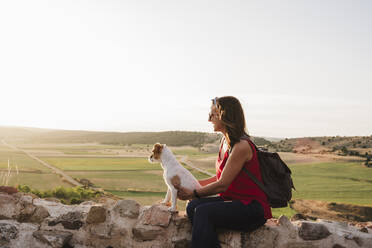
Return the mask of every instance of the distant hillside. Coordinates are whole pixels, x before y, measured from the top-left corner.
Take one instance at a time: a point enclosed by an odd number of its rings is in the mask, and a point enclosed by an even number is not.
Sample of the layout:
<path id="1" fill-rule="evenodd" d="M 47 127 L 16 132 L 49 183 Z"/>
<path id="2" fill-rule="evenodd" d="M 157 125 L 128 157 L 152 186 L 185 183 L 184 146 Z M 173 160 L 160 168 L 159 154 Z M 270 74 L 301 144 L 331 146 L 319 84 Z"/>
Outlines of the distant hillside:
<path id="1" fill-rule="evenodd" d="M 105 144 L 121 144 L 125 145 L 134 144 L 153 144 L 157 142 L 163 143 L 174 146 L 190 145 L 193 146 L 200 146 L 205 143 L 212 143 L 218 140 L 218 135 L 214 134 L 198 132 L 172 131 L 162 132 L 105 132 L 87 131 L 65 130 L 58 130 L 38 129 L 15 127 L 0 127 L 0 138 L 14 142 L 31 143 L 88 143 L 95 142 Z"/>
<path id="2" fill-rule="evenodd" d="M 367 154 L 372 154 L 372 136 L 355 136 L 349 137 L 333 136 L 328 137 L 310 137 L 298 138 L 284 139 L 278 142 L 272 143 L 269 147 L 277 151 L 287 152 L 306 153 L 335 153 L 341 155 L 349 155 L 364 156 Z"/>
<path id="3" fill-rule="evenodd" d="M 171 146 L 181 146 L 188 145 L 198 147 L 200 147 L 204 144 L 217 143 L 220 139 L 220 134 L 212 133 L 177 131 L 155 132 L 108 132 L 86 131 L 64 130 L 41 129 L 35 128 L 11 127 L 0 127 L 0 139 L 5 139 L 8 141 L 18 143 L 91 143 L 93 142 L 105 144 L 120 144 L 124 145 L 139 144 L 153 144 L 157 142 L 164 143 Z M 259 137 L 252 137 L 256 144 L 260 146 L 272 144 L 271 142 Z"/>

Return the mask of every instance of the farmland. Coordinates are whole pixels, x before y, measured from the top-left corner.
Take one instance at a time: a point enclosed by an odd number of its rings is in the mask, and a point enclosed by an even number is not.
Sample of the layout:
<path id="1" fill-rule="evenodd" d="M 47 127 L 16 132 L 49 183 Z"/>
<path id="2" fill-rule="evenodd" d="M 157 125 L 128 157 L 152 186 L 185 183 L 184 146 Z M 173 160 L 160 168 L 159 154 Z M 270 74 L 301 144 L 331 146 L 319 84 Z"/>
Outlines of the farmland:
<path id="1" fill-rule="evenodd" d="M 165 195 L 166 187 L 162 177 L 163 171 L 159 163 L 152 164 L 148 162 L 147 157 L 151 153 L 152 145 L 141 143 L 102 143 L 90 141 L 85 143 L 68 143 L 64 142 L 44 143 L 40 141 L 26 142 L 17 138 L 9 141 L 18 148 L 37 157 L 43 161 L 60 170 L 75 179 L 87 179 L 95 186 L 122 198 L 133 199 L 144 205 L 152 204 L 161 200 Z M 357 158 L 332 154 L 280 152 L 282 159 L 287 162 L 293 174 L 293 178 L 296 189 L 293 193 L 293 199 L 306 199 L 372 206 L 372 169 L 363 165 L 363 160 Z M 11 176 L 7 178 L 7 185 L 27 185 L 35 189 L 44 190 L 55 188 L 59 186 L 72 187 L 63 178 L 38 162 L 32 159 L 23 152 L 0 144 L 0 183 L 4 184 L 9 170 Z M 179 160 L 183 160 L 186 167 L 199 179 L 209 177 L 187 166 L 192 165 L 214 174 L 214 164 L 218 148 L 218 140 L 207 144 L 195 146 L 185 144 L 169 146 Z M 289 208 L 275 209 L 273 212 L 276 217 L 283 213 L 291 217 L 295 212 Z M 178 208 L 182 210 L 185 206 L 185 202 L 178 200 Z"/>

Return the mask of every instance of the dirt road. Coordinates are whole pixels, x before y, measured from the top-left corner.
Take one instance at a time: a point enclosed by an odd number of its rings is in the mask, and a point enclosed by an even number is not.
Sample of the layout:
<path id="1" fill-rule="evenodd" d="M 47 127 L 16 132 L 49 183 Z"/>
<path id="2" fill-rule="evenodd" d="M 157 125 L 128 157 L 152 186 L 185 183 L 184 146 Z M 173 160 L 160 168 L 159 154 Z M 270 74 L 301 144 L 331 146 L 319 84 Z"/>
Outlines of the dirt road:
<path id="1" fill-rule="evenodd" d="M 31 154 L 24 150 L 20 149 L 13 145 L 7 143 L 3 140 L 2 139 L 2 143 L 6 146 L 10 147 L 12 149 L 23 152 L 24 153 L 31 158 L 37 161 L 43 165 L 50 169 L 55 173 L 60 175 L 69 183 L 75 186 L 84 186 L 78 182 L 68 175 L 61 170 L 49 164 L 35 156 Z"/>
<path id="2" fill-rule="evenodd" d="M 180 162 L 182 162 L 186 164 L 188 166 L 202 173 L 212 177 L 213 176 L 214 176 L 216 175 L 209 172 L 199 168 L 194 165 L 191 161 L 187 160 L 187 156 L 181 156 L 180 158 Z"/>

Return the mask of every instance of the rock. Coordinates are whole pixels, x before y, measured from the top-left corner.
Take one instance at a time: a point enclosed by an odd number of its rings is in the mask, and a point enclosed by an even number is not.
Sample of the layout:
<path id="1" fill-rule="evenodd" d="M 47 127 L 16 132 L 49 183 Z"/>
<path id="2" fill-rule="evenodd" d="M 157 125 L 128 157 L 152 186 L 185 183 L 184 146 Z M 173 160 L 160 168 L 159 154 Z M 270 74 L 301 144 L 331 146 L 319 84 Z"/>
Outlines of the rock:
<path id="1" fill-rule="evenodd" d="M 111 224 L 102 223 L 100 224 L 92 225 L 90 228 L 90 233 L 100 238 L 106 238 L 106 239 L 110 238 L 112 229 L 113 229 L 113 225 Z"/>
<path id="2" fill-rule="evenodd" d="M 18 192 L 19 191 L 15 188 L 10 186 L 0 186 L 0 192 L 3 192 L 9 194 L 13 194 Z"/>
<path id="3" fill-rule="evenodd" d="M 319 244 L 310 243 L 302 242 L 288 242 L 285 246 L 285 248 L 319 248 Z"/>
<path id="4" fill-rule="evenodd" d="M 252 232 L 245 233 L 242 238 L 244 244 L 246 245 L 243 247 L 267 248 L 275 248 L 276 246 L 276 238 L 277 240 L 279 234 L 278 230 L 274 229 L 265 225 Z"/>
<path id="5" fill-rule="evenodd" d="M 49 213 L 45 207 L 41 206 L 36 206 L 36 208 L 33 214 L 30 218 L 29 221 L 33 223 L 40 223 L 46 218 L 50 216 Z"/>
<path id="6" fill-rule="evenodd" d="M 166 227 L 169 225 L 172 214 L 168 209 L 166 206 L 160 205 L 154 205 L 149 208 L 144 210 L 143 212 L 139 218 L 139 223 L 145 225 L 150 225 L 157 226 Z"/>
<path id="7" fill-rule="evenodd" d="M 137 218 L 139 214 L 140 205 L 135 201 L 131 200 L 119 200 L 116 204 L 113 210 L 118 213 L 119 213 L 121 217 Z"/>
<path id="8" fill-rule="evenodd" d="M 71 239 L 72 237 L 72 233 L 65 231 L 54 231 L 44 230 L 34 231 L 33 235 L 35 238 L 47 244 L 48 244 L 54 248 L 59 248 L 66 247 L 66 246 Z"/>
<path id="9" fill-rule="evenodd" d="M 306 220 L 307 219 L 305 215 L 298 213 L 296 214 L 294 214 L 291 218 L 290 220 L 293 221 L 302 220 Z"/>
<path id="10" fill-rule="evenodd" d="M 183 238 L 172 237 L 172 241 L 171 239 L 174 248 L 189 248 L 191 245 L 191 239 Z"/>
<path id="11" fill-rule="evenodd" d="M 17 218 L 18 214 L 19 216 L 20 209 L 21 207 L 17 205 L 18 200 L 13 196 L 8 194 L 0 193 L 0 220 L 5 219 L 10 219 Z"/>
<path id="12" fill-rule="evenodd" d="M 279 225 L 285 228 L 288 232 L 288 234 L 289 238 L 294 239 L 297 237 L 297 231 L 296 229 L 290 221 L 285 215 L 281 215 L 278 220 Z"/>
<path id="13" fill-rule="evenodd" d="M 54 226 L 60 223 L 62 224 L 64 228 L 72 230 L 78 230 L 83 225 L 82 218 L 83 220 L 83 215 L 79 212 L 70 212 L 68 213 L 63 215 L 55 219 L 56 220 L 49 221 L 48 225 L 50 226 Z"/>
<path id="14" fill-rule="evenodd" d="M 229 248 L 242 247 L 242 241 L 241 232 L 234 231 L 228 230 L 224 230 L 224 231 L 220 232 L 222 231 L 217 232 L 219 233 L 218 238 L 222 247 L 225 248 Z"/>
<path id="15" fill-rule="evenodd" d="M 331 234 L 327 228 L 327 227 L 322 224 L 316 223 L 306 222 L 302 222 L 300 227 L 299 230 L 299 235 L 302 239 L 307 240 L 319 240 L 327 237 Z"/>
<path id="16" fill-rule="evenodd" d="M 34 213 L 36 209 L 37 208 L 33 205 L 28 203 L 25 203 L 17 219 L 20 222 L 29 222 L 29 220 Z"/>
<path id="17" fill-rule="evenodd" d="M 338 244 L 336 244 L 331 247 L 333 248 L 347 248 L 343 246 Z"/>
<path id="18" fill-rule="evenodd" d="M 89 212 L 88 213 L 86 221 L 89 224 L 101 223 L 105 221 L 106 219 L 106 209 L 101 206 L 92 206 Z"/>
<path id="19" fill-rule="evenodd" d="M 153 240 L 157 238 L 157 236 L 163 234 L 163 228 L 157 226 L 143 225 L 136 225 L 132 230 L 132 231 L 134 238 L 140 241 L 144 241 Z"/>
<path id="20" fill-rule="evenodd" d="M 26 204 L 31 204 L 33 203 L 33 199 L 32 196 L 28 195 L 22 195 L 19 200 L 20 203 L 25 205 Z"/>
<path id="21" fill-rule="evenodd" d="M 360 232 L 368 233 L 368 229 L 365 227 L 361 227 L 363 228 L 359 229 Z"/>
<path id="22" fill-rule="evenodd" d="M 6 223 L 0 223 L 0 246 L 3 247 L 3 245 L 7 244 L 9 243 L 11 239 L 15 239 L 17 237 L 18 231 L 17 227 L 14 225 Z"/>

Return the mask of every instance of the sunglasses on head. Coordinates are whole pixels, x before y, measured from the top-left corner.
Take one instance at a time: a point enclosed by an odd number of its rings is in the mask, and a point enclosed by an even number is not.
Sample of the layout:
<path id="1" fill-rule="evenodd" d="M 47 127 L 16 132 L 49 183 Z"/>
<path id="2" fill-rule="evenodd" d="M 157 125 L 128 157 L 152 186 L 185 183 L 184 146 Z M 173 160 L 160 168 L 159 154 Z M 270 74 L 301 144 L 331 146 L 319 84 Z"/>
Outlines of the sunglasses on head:
<path id="1" fill-rule="evenodd" d="M 211 99 L 214 106 L 217 107 L 217 102 L 218 98 L 216 97 L 212 99 Z M 214 115 L 215 117 L 215 114 L 211 113 L 209 113 L 208 121 L 211 121 Z"/>
<path id="2" fill-rule="evenodd" d="M 217 106 L 217 103 L 218 97 L 216 97 L 212 99 L 213 105 L 216 106 Z"/>

